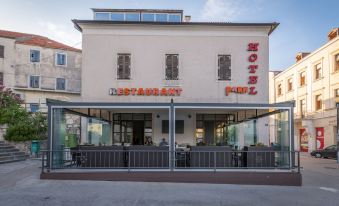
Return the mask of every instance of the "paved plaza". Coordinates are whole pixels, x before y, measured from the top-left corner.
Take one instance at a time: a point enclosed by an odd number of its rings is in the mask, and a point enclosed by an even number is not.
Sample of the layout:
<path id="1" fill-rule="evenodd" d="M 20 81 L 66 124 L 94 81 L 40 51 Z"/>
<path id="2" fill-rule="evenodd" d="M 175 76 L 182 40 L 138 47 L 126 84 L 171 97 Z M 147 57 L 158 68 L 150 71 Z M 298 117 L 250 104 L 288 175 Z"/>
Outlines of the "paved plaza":
<path id="1" fill-rule="evenodd" d="M 302 161 L 303 187 L 279 186 L 262 186 L 207 184 L 163 183 L 123 182 L 95 181 L 66 181 L 44 180 L 39 179 L 40 167 L 41 162 L 38 160 L 28 160 L 24 162 L 11 163 L 0 165 L 0 205 L 4 205 L 8 206 L 15 205 L 82 205 L 80 206 L 91 205 L 95 206 L 104 205 L 145 205 L 149 206 L 154 205 L 192 205 L 196 206 L 201 205 L 255 205 L 266 206 L 279 205 L 286 206 L 305 205 L 309 206 L 316 205 L 338 205 L 339 199 L 339 167 L 334 160 L 309 158 L 308 155 L 302 155 L 301 161 Z"/>

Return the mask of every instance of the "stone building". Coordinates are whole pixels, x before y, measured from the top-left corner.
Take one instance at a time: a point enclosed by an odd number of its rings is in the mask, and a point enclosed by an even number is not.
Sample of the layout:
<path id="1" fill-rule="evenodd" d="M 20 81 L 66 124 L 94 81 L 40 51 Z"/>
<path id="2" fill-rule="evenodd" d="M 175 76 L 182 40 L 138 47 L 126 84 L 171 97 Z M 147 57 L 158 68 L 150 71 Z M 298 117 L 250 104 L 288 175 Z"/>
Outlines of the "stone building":
<path id="1" fill-rule="evenodd" d="M 80 99 L 81 83 L 81 50 L 71 47 L 42 36 L 31 34 L 0 30 L 0 86 L 4 86 L 13 90 L 24 102 L 23 106 L 27 108 L 28 111 L 33 112 L 39 111 L 43 112 L 47 112 L 46 99 L 49 98 L 67 101 L 75 101 Z M 3 136 L 0 133 L 0 138 Z"/>
<path id="2" fill-rule="evenodd" d="M 308 152 L 335 144 L 338 132 L 337 123 L 337 116 L 336 105 L 339 101 L 339 43 L 338 28 L 329 31 L 328 40 L 323 46 L 310 53 L 306 52 L 297 53 L 296 58 L 296 63 L 282 72 L 270 72 L 270 103 L 282 102 L 291 100 L 295 100 L 296 103 L 294 111 L 295 143 L 295 149 L 298 150 Z"/>

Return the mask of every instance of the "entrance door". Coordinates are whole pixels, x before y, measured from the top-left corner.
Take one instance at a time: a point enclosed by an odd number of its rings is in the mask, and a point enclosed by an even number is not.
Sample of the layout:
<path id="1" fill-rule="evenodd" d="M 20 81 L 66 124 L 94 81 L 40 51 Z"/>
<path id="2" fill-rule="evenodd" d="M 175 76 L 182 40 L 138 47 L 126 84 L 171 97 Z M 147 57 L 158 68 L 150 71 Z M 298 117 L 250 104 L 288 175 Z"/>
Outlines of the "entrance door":
<path id="1" fill-rule="evenodd" d="M 206 145 L 210 145 L 214 143 L 214 121 L 204 121 L 205 133 L 205 141 Z"/>
<path id="2" fill-rule="evenodd" d="M 133 121 L 133 145 L 144 145 L 144 121 Z"/>

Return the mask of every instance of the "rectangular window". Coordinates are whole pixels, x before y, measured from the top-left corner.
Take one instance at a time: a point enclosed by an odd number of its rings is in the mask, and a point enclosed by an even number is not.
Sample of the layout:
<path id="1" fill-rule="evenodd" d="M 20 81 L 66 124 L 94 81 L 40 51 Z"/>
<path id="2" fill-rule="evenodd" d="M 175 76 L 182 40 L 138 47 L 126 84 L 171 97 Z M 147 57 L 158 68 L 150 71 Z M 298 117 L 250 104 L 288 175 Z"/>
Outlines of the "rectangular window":
<path id="1" fill-rule="evenodd" d="M 277 90 L 277 94 L 278 96 L 282 95 L 282 86 L 283 85 L 279 84 Z"/>
<path id="2" fill-rule="evenodd" d="M 179 14 L 169 14 L 168 17 L 168 21 L 171 22 L 181 22 L 181 15 Z"/>
<path id="3" fill-rule="evenodd" d="M 179 78 L 179 55 L 177 54 L 166 54 L 166 58 L 165 79 L 168 80 L 178 80 Z"/>
<path id="4" fill-rule="evenodd" d="M 161 22 L 167 22 L 168 20 L 167 21 L 168 15 L 169 14 L 162 14 L 158 13 L 157 15 L 156 13 L 156 20 L 154 21 Z"/>
<path id="5" fill-rule="evenodd" d="M 33 114 L 34 113 L 39 111 L 39 104 L 35 103 L 31 103 L 30 106 L 30 110 Z"/>
<path id="6" fill-rule="evenodd" d="M 184 134 L 184 120 L 175 120 L 175 133 L 178 134 Z M 167 120 L 162 120 L 162 133 L 164 134 L 168 134 L 169 132 L 169 121 Z"/>
<path id="7" fill-rule="evenodd" d="M 306 72 L 301 72 L 299 77 L 300 81 L 300 86 L 305 86 L 306 84 Z"/>
<path id="8" fill-rule="evenodd" d="M 322 78 L 322 70 L 320 62 L 319 64 L 315 65 L 314 70 L 315 68 L 315 80 L 317 80 L 321 78 Z"/>
<path id="9" fill-rule="evenodd" d="M 140 21 L 140 14 L 138 13 L 126 13 L 125 16 L 125 20 L 128 21 Z"/>
<path id="10" fill-rule="evenodd" d="M 111 20 L 116 21 L 124 21 L 124 13 L 111 13 Z"/>
<path id="11" fill-rule="evenodd" d="M 316 95 L 315 98 L 315 108 L 316 112 L 317 110 L 321 110 L 322 108 L 322 95 Z"/>
<path id="12" fill-rule="evenodd" d="M 292 78 L 289 78 L 287 82 L 288 91 L 292 91 L 293 89 L 293 82 Z"/>
<path id="13" fill-rule="evenodd" d="M 40 76 L 30 76 L 30 87 L 33 88 L 39 88 L 40 86 Z"/>
<path id="14" fill-rule="evenodd" d="M 335 56 L 334 71 L 339 71 L 339 54 L 336 54 Z M 0 51 L 1 52 L 1 49 Z M 1 53 L 0 54 L 1 56 Z"/>
<path id="15" fill-rule="evenodd" d="M 30 50 L 30 61 L 33 62 L 40 62 L 40 51 L 38 50 Z"/>
<path id="16" fill-rule="evenodd" d="M 305 99 L 301 99 L 300 102 L 300 114 L 303 115 L 305 114 L 306 110 L 306 100 Z"/>
<path id="17" fill-rule="evenodd" d="M 95 20 L 108 20 L 106 21 L 110 20 L 110 13 L 106 12 L 98 12 L 100 13 L 95 13 Z"/>
<path id="18" fill-rule="evenodd" d="M 156 16 L 152 13 L 143 13 L 142 16 L 142 21 L 146 21 L 153 22 L 155 17 Z"/>
<path id="19" fill-rule="evenodd" d="M 130 79 L 131 75 L 131 55 L 129 54 L 118 54 L 118 58 L 117 63 L 118 61 L 117 78 L 120 79 Z"/>
<path id="20" fill-rule="evenodd" d="M 58 53 L 56 55 L 56 65 L 61 66 L 65 66 L 67 63 L 67 58 L 66 54 Z"/>
<path id="21" fill-rule="evenodd" d="M 339 88 L 338 88 L 334 90 L 334 97 L 339 97 Z M 0 83 L 0 85 L 1 85 L 1 84 Z"/>
<path id="22" fill-rule="evenodd" d="M 231 80 L 231 55 L 218 55 L 218 80 Z"/>
<path id="23" fill-rule="evenodd" d="M 0 73 L 0 86 L 3 86 L 4 84 L 4 75 L 1 71 Z"/>
<path id="24" fill-rule="evenodd" d="M 2 45 L 0 45 L 0 58 L 4 58 L 4 46 Z"/>
<path id="25" fill-rule="evenodd" d="M 56 90 L 65 90 L 66 84 L 66 80 L 63 78 L 56 78 Z"/>

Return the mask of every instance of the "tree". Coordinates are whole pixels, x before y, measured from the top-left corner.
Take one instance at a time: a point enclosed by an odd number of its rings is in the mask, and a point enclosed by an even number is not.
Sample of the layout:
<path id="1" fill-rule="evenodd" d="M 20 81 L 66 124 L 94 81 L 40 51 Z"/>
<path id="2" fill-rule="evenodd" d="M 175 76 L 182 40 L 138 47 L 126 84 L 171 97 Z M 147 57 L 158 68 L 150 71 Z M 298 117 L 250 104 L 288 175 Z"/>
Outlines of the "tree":
<path id="1" fill-rule="evenodd" d="M 30 113 L 26 111 L 26 109 L 21 106 L 22 100 L 9 89 L 4 87 L 0 87 L 0 124 L 7 124 L 8 126 L 7 131 L 6 129 L 5 139 L 11 141 L 43 140 L 47 138 L 47 120 L 46 116 L 39 112 L 35 113 Z"/>

